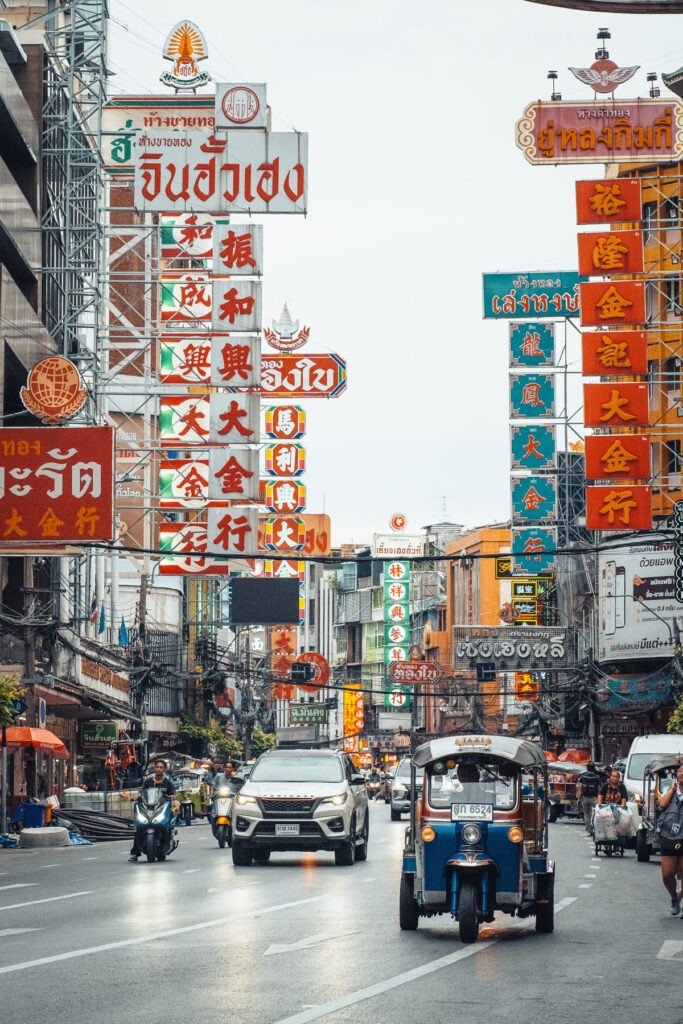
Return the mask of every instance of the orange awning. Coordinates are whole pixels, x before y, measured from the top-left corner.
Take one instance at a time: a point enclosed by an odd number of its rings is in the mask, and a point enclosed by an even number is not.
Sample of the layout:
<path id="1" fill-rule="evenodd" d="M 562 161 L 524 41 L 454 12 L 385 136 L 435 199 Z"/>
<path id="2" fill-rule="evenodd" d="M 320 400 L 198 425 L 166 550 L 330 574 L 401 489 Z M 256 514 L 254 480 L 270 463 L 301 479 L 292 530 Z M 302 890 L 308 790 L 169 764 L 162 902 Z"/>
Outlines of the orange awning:
<path id="1" fill-rule="evenodd" d="M 7 749 L 15 751 L 24 748 L 31 748 L 44 751 L 59 759 L 68 759 L 69 753 L 62 740 L 49 730 L 45 729 L 29 727 L 11 726 L 5 729 Z"/>

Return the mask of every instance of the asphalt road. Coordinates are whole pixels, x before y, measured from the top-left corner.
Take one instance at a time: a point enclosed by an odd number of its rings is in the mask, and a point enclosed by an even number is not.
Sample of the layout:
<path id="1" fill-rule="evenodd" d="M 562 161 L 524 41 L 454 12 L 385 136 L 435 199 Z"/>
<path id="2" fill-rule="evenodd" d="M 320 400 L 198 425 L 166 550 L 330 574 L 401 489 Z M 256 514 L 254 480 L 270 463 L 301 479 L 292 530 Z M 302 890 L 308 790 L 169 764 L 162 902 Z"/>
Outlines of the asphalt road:
<path id="1" fill-rule="evenodd" d="M 416 932 L 402 933 L 397 925 L 400 855 L 405 824 L 391 823 L 386 805 L 373 803 L 369 860 L 350 867 L 335 867 L 333 854 L 275 854 L 268 865 L 233 868 L 229 849 L 220 850 L 204 822 L 179 830 L 180 848 L 163 864 L 127 863 L 128 845 L 120 842 L 34 851 L 0 850 L 0 1013 L 9 1024 L 94 1024 L 201 1024 L 304 1024 L 310 1020 L 333 1024 L 496 1024 L 572 1024 L 591 1019 L 628 1024 L 682 1023 L 683 920 L 670 918 L 668 897 L 661 883 L 658 859 L 639 865 L 632 850 L 622 858 L 597 858 L 581 824 L 559 822 L 551 826 L 552 851 L 557 863 L 555 933 L 537 936 L 532 923 L 496 914 L 494 925 L 483 927 L 476 945 L 463 946 L 449 917 L 422 920 Z"/>

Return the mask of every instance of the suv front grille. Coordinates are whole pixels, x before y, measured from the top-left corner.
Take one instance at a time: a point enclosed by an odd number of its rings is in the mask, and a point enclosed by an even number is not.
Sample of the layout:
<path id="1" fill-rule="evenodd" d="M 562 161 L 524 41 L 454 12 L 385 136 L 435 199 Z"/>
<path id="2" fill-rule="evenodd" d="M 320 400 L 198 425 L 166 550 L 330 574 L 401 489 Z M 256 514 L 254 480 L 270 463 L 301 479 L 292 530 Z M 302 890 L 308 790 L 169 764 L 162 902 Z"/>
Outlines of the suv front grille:
<path id="1" fill-rule="evenodd" d="M 318 801 L 316 798 L 279 799 L 273 798 L 262 798 L 260 802 L 264 816 L 270 818 L 274 817 L 281 818 L 285 816 L 291 815 L 312 817 L 313 811 Z"/>

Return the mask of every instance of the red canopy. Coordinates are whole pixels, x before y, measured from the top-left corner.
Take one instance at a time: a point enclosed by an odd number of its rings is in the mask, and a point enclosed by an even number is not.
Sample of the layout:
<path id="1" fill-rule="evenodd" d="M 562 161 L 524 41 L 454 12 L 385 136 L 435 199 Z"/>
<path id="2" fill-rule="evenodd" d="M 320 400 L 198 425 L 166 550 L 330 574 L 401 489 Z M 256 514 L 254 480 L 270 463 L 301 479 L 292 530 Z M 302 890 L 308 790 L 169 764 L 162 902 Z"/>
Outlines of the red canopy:
<path id="1" fill-rule="evenodd" d="M 589 750 L 572 748 L 568 748 L 559 755 L 557 759 L 560 762 L 586 763 L 591 760 L 591 754 Z"/>
<path id="2" fill-rule="evenodd" d="M 38 728 L 14 726 L 6 727 L 6 745 L 8 750 L 14 751 L 23 748 L 34 748 L 51 754 L 58 759 L 68 759 L 69 753 L 62 740 L 49 730 Z"/>

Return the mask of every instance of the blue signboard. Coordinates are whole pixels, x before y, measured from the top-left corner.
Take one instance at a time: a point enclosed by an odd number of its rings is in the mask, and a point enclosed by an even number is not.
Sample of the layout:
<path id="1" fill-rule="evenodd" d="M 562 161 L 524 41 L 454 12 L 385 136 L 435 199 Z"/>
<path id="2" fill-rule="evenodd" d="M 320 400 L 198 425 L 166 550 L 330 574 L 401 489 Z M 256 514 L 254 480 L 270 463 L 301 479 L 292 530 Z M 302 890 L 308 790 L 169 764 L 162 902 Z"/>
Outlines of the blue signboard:
<path id="1" fill-rule="evenodd" d="M 512 518 L 514 523 L 528 523 L 555 520 L 557 516 L 557 478 L 553 476 L 536 476 L 512 477 Z"/>
<path id="2" fill-rule="evenodd" d="M 553 426 L 535 424 L 533 425 L 515 425 L 511 427 L 510 436 L 511 460 L 511 469 L 515 470 L 519 469 L 542 470 L 555 468 L 555 455 L 556 451 L 555 430 Z"/>
<path id="3" fill-rule="evenodd" d="M 599 713 L 626 711 L 635 711 L 642 712 L 654 709 L 669 699 L 672 693 L 672 675 L 670 666 L 648 675 L 637 674 L 614 677 L 601 677 L 595 693 Z"/>
<path id="4" fill-rule="evenodd" d="M 512 550 L 515 572 L 521 574 L 530 575 L 556 570 L 557 529 L 553 527 L 537 527 L 512 528 L 511 533 Z"/>
<path id="5" fill-rule="evenodd" d="M 534 419 L 555 418 L 555 384 L 554 375 L 533 373 L 517 374 L 510 373 L 510 418 Z"/>
<path id="6" fill-rule="evenodd" d="M 532 323 L 510 323 L 509 328 L 510 352 L 510 366 L 534 368 L 555 365 L 555 325 L 550 322 L 534 322 Z"/>
<path id="7" fill-rule="evenodd" d="M 535 320 L 539 318 L 579 317 L 579 283 L 583 280 L 576 271 L 540 272 L 497 274 L 483 274 L 483 318 L 488 319 L 498 319 Z"/>

